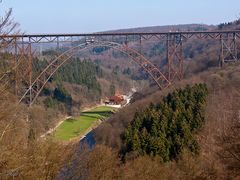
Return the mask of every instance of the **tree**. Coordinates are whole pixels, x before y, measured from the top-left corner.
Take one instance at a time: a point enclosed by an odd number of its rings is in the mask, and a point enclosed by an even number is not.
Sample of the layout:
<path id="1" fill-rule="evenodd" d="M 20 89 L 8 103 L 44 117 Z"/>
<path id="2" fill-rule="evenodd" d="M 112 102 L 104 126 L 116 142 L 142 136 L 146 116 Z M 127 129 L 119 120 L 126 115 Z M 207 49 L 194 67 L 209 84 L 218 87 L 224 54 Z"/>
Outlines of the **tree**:
<path id="1" fill-rule="evenodd" d="M 19 25 L 17 22 L 16 23 L 12 17 L 12 8 L 8 9 L 3 17 L 0 16 L 0 35 L 15 34 L 19 33 L 21 31 L 18 29 Z M 1 1 L 0 1 L 1 4 L 3 2 Z"/>
<path id="2" fill-rule="evenodd" d="M 115 93 L 116 89 L 115 90 L 115 85 L 113 84 L 111 84 L 109 89 L 109 93 L 112 97 Z"/>
<path id="3" fill-rule="evenodd" d="M 9 64 L 13 62 L 9 61 L 6 60 L 11 58 L 8 58 L 13 56 L 9 53 L 0 53 L 0 90 L 5 90 L 6 86 L 6 84 L 9 84 L 11 80 L 12 82 L 14 71 L 13 73 L 12 68 L 9 68 Z M 19 34 L 20 32 L 19 25 L 17 22 L 16 23 L 12 17 L 12 7 L 5 12 L 3 16 L 0 16 L 0 35 Z M 11 47 L 11 41 L 6 43 L 6 41 L 3 41 L 1 38 L 0 43 L 0 48 L 8 48 L 10 45 Z M 2 0 L 0 2 L 0 6 L 2 2 Z M 0 93 L 4 94 L 5 93 L 0 92 Z"/>
<path id="4" fill-rule="evenodd" d="M 218 151 L 218 155 L 226 167 L 229 171 L 230 172 L 229 175 L 237 179 L 240 177 L 240 130 L 240 121 L 239 112 L 236 112 L 233 116 L 231 120 L 231 125 L 225 128 L 224 132 L 218 137 L 218 142 L 220 150 Z"/>
<path id="5" fill-rule="evenodd" d="M 150 104 L 145 110 L 136 113 L 133 120 L 128 127 L 124 134 L 123 139 L 125 145 L 124 149 L 125 153 L 133 152 L 142 155 L 160 156 L 163 162 L 178 158 L 184 148 L 186 148 L 196 155 L 198 153 L 199 147 L 193 133 L 201 128 L 204 122 L 204 110 L 207 94 L 207 85 L 197 84 L 192 87 L 188 86 L 184 89 L 179 89 L 174 91 L 163 98 L 163 101 L 156 105 Z"/>
<path id="6" fill-rule="evenodd" d="M 18 116 L 21 118 L 22 113 L 20 113 L 21 109 L 22 108 L 19 108 L 15 102 L 16 102 L 16 98 L 7 90 L 4 84 L 1 80 L 4 76 L 6 71 L 6 67 L 5 66 L 2 68 L 0 68 L 0 74 L 4 74 L 0 78 L 0 94 L 1 92 L 0 101 L 0 144 L 2 145 L 9 132 L 13 133 L 11 129 L 19 128 L 15 125 L 20 125 L 17 123 L 22 122 L 20 121 L 16 122 L 16 118 L 13 116 Z M 12 10 L 11 8 L 1 17 L 0 15 L 0 35 L 7 35 L 11 33 L 14 33 L 19 32 L 18 27 L 18 23 L 14 22 L 13 18 L 12 17 Z M 5 59 L 6 58 L 3 59 L 0 55 L 0 63 L 2 63 Z M 0 41 L 0 42 L 0 48 L 5 46 L 1 45 L 2 41 Z M 18 133 L 18 130 L 14 131 Z M 1 5 L 2 1 L 0 1 Z"/>
<path id="7" fill-rule="evenodd" d="M 78 156 L 72 168 L 67 172 L 65 177 L 62 178 L 65 179 L 87 179 L 91 180 L 102 179 L 119 179 L 120 173 L 119 168 L 120 168 L 119 164 L 119 160 L 116 152 L 115 152 L 111 149 L 105 146 L 101 145 L 95 145 L 97 146 L 93 148 L 95 149 L 89 150 L 85 149 L 78 153 Z"/>

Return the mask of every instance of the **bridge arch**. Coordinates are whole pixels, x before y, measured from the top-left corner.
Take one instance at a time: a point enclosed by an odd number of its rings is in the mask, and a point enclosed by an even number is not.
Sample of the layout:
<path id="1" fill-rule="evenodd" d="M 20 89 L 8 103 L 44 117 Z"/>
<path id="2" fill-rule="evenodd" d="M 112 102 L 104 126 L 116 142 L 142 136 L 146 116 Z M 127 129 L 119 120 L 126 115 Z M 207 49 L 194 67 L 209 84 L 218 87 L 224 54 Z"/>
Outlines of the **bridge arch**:
<path id="1" fill-rule="evenodd" d="M 41 72 L 33 82 L 30 82 L 30 84 L 26 91 L 22 96 L 19 101 L 19 102 L 23 102 L 24 101 L 32 105 L 35 101 L 43 89 L 46 84 L 49 80 L 61 66 L 62 66 L 75 55 L 80 52 L 89 49 L 96 47 L 108 47 L 119 51 L 126 55 L 133 61 L 141 67 L 142 67 L 145 72 L 150 75 L 150 76 L 156 83 L 159 88 L 162 89 L 170 85 L 171 83 L 161 71 L 152 63 L 145 57 L 141 54 L 135 50 L 125 45 L 114 42 L 104 41 L 95 41 L 91 42 L 87 42 L 71 48 L 58 56 L 52 61 L 48 64 L 46 68 Z"/>

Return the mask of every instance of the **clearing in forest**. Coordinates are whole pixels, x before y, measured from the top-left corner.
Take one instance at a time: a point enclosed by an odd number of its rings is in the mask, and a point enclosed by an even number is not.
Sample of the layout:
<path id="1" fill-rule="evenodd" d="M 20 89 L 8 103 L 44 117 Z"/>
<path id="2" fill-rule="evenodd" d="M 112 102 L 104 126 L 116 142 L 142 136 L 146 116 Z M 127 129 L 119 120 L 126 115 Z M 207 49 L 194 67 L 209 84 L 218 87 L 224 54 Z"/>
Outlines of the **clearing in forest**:
<path id="1" fill-rule="evenodd" d="M 80 116 L 67 119 L 57 128 L 54 134 L 54 137 L 59 140 L 69 140 L 76 137 L 83 135 L 97 122 L 97 120 L 106 118 L 110 116 L 113 112 L 115 108 L 111 107 L 104 106 L 100 106 L 90 110 L 82 112 Z"/>

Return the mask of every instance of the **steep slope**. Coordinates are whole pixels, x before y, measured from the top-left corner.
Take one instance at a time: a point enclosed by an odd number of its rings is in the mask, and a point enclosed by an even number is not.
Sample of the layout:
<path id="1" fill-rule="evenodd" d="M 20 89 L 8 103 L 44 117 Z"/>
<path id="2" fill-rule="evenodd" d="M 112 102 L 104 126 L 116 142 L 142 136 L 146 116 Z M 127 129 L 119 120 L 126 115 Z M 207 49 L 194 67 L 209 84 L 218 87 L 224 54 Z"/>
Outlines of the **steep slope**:
<path id="1" fill-rule="evenodd" d="M 98 144 L 102 144 L 115 149 L 118 151 L 123 147 L 122 137 L 123 133 L 129 125 L 132 120 L 136 118 L 135 113 L 139 112 L 138 114 L 144 113 L 151 103 L 155 104 L 159 103 L 164 96 L 176 89 L 186 87 L 186 85 L 193 85 L 196 83 L 206 83 L 209 93 L 207 100 L 207 105 L 205 108 L 205 122 L 201 130 L 197 134 L 197 141 L 200 147 L 199 155 L 194 158 L 184 153 L 181 157 L 179 163 L 181 171 L 188 171 L 185 173 L 204 173 L 198 176 L 203 177 L 204 174 L 209 177 L 211 173 L 216 178 L 239 177 L 239 159 L 238 161 L 239 153 L 239 148 L 236 144 L 240 141 L 234 136 L 238 136 L 239 123 L 240 99 L 240 65 L 235 63 L 234 65 L 230 65 L 222 69 L 215 68 L 198 74 L 179 83 L 163 91 L 158 91 L 146 96 L 120 111 L 94 131 L 94 136 Z M 185 163 L 197 169 L 182 169 Z M 167 173 L 175 168 L 168 166 L 163 172 Z M 135 157 L 136 159 L 136 154 L 129 157 L 128 161 Z M 193 165 L 194 161 L 198 161 L 199 165 Z M 177 177 L 176 173 L 173 177 Z M 231 147 L 234 149 L 227 149 Z M 179 171 L 176 168 L 175 171 Z M 198 160 L 194 159 L 197 157 Z"/>
<path id="2" fill-rule="evenodd" d="M 222 94 L 225 96 L 229 89 L 229 96 L 233 97 L 236 96 L 232 93 L 238 93 L 238 89 L 240 82 L 239 74 L 240 66 L 238 65 L 234 65 L 223 68 L 225 69 L 214 68 L 214 69 L 197 74 L 190 78 L 188 78 L 179 82 L 167 89 L 161 91 L 157 90 L 152 90 L 156 92 L 151 93 L 139 100 L 138 100 L 129 106 L 123 109 L 118 113 L 113 116 L 110 120 L 102 125 L 96 132 L 96 139 L 101 143 L 105 143 L 110 146 L 119 148 L 121 144 L 120 141 L 120 135 L 123 131 L 124 128 L 126 128 L 133 118 L 136 111 L 140 112 L 147 106 L 151 103 L 155 104 L 161 101 L 162 97 L 167 95 L 167 94 L 175 89 L 186 86 L 188 84 L 192 85 L 196 83 L 206 83 L 209 90 L 209 97 L 215 95 L 216 97 L 215 101 L 219 101 L 218 100 L 217 94 Z M 238 101 L 236 100 L 231 103 L 236 103 L 236 110 Z M 208 99 L 208 103 L 212 101 L 211 99 Z M 101 137 L 97 134 L 101 132 Z M 218 97 L 221 98 L 221 96 Z M 235 97 L 238 98 L 238 96 Z"/>

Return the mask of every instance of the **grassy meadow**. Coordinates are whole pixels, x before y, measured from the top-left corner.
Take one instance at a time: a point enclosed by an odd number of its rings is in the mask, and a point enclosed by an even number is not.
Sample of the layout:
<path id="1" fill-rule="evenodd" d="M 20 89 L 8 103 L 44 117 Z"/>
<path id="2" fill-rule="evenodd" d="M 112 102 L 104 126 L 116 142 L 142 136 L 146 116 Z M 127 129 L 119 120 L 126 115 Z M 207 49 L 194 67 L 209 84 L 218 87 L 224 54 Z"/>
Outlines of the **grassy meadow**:
<path id="1" fill-rule="evenodd" d="M 80 116 L 67 119 L 57 128 L 53 135 L 54 135 L 55 138 L 59 140 L 69 140 L 76 137 L 83 135 L 97 120 L 109 117 L 113 112 L 115 108 L 104 106 L 100 106 L 90 110 L 82 112 Z"/>

